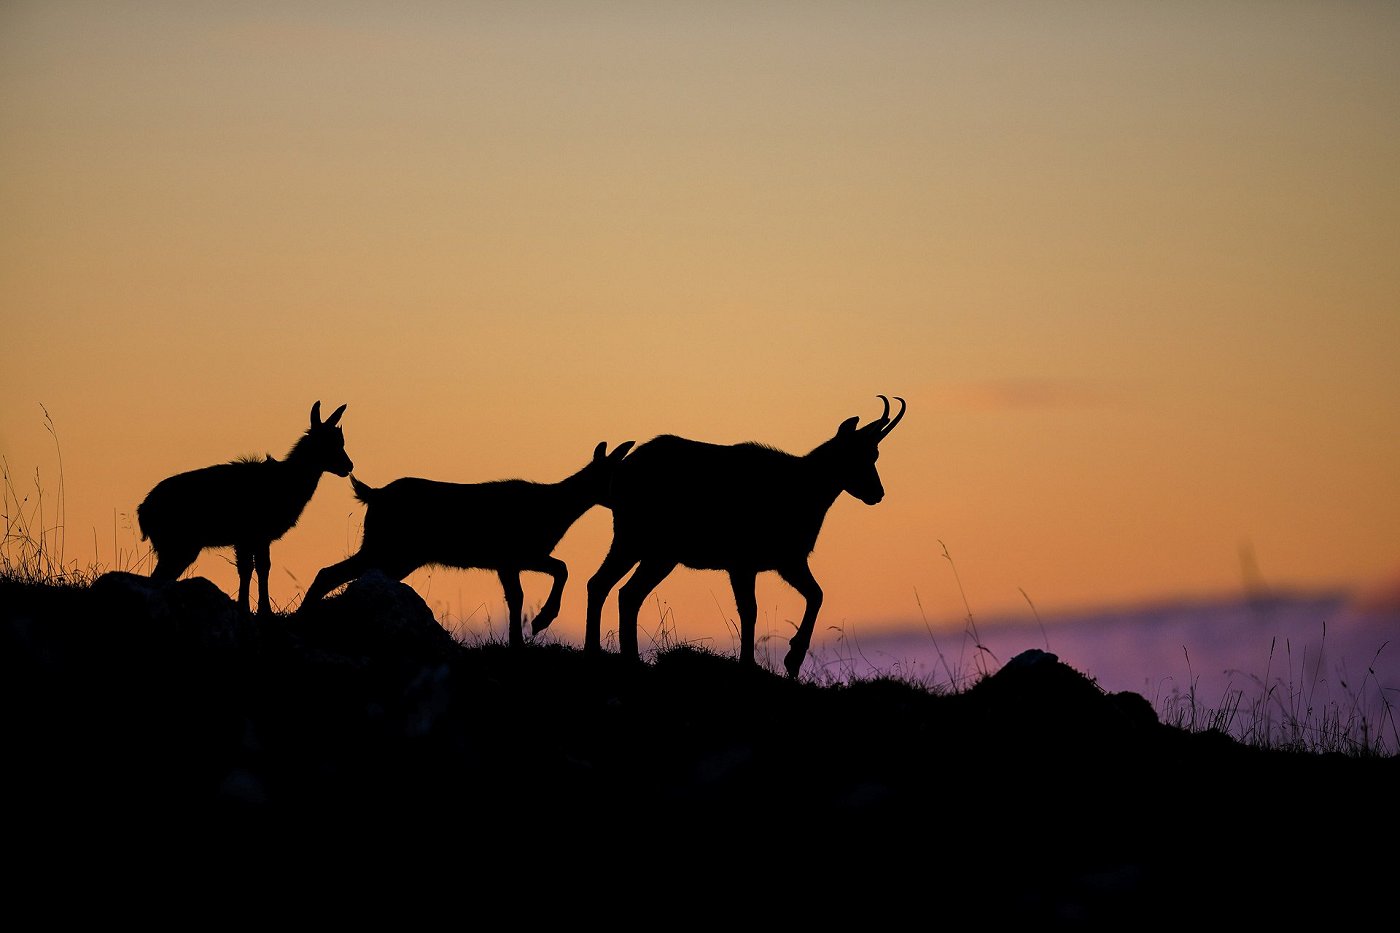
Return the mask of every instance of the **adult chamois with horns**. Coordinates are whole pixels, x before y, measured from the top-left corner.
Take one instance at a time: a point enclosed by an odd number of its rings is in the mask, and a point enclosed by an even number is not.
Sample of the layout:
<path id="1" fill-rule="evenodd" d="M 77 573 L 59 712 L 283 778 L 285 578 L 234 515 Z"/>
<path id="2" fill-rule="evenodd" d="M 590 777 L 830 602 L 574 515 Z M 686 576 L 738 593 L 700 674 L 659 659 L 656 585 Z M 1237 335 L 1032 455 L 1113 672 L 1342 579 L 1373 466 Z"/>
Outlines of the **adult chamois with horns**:
<path id="1" fill-rule="evenodd" d="M 272 613 L 267 581 L 270 567 L 270 545 L 296 525 L 325 472 L 348 477 L 354 465 L 345 451 L 343 430 L 337 425 L 347 406 L 342 405 L 323 421 L 318 400 L 311 408 L 309 429 L 299 438 L 284 459 L 247 457 L 171 476 L 157 483 L 137 509 L 137 516 L 143 539 L 149 539 L 158 560 L 151 579 L 169 581 L 178 579 L 205 548 L 233 546 L 239 581 L 239 606 L 245 613 L 249 613 L 251 577 L 255 568 L 258 576 L 260 617 Z"/>
<path id="2" fill-rule="evenodd" d="M 424 566 L 496 570 L 508 608 L 510 645 L 524 644 L 522 571 L 532 571 L 552 576 L 552 586 L 543 606 L 532 621 L 532 635 L 546 628 L 558 614 L 568 573 L 566 564 L 551 553 L 571 526 L 594 505 L 609 505 L 608 492 L 613 473 L 634 445 L 629 440 L 608 453 L 604 441 L 596 446 L 591 461 L 575 473 L 553 484 L 514 479 L 467 484 L 404 477 L 375 489 L 351 476 L 355 496 L 367 506 L 361 549 L 348 559 L 322 569 L 316 576 L 298 612 L 305 611 L 334 589 L 374 569 L 400 580 Z"/>
<path id="3" fill-rule="evenodd" d="M 716 445 L 662 434 L 637 448 L 616 470 L 612 495 L 613 537 L 609 552 L 589 582 L 584 653 L 601 653 L 601 610 L 612 589 L 633 567 L 637 568 L 618 595 L 618 640 L 621 654 L 638 661 L 637 615 L 648 594 L 676 567 L 727 571 L 737 606 L 741 631 L 740 664 L 755 667 L 756 575 L 773 570 L 805 599 L 805 612 L 783 662 L 789 676 L 796 679 L 807 654 L 824 594 L 810 571 L 809 560 L 827 512 L 843 491 L 871 506 L 883 500 L 884 489 L 876 468 L 880 443 L 904 417 L 905 401 L 897 397 L 899 412 L 891 419 L 889 398 L 882 395 L 884 414 L 861 428 L 855 416 L 841 423 L 834 436 L 801 457 L 760 444 Z"/>

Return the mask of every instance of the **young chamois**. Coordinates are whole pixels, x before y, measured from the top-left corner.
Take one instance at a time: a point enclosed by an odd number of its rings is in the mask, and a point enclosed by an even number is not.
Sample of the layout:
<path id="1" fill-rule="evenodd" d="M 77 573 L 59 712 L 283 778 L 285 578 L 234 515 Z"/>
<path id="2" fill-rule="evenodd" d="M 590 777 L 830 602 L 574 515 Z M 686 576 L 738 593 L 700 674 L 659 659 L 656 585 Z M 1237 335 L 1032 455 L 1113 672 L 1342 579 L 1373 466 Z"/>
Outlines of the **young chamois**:
<path id="1" fill-rule="evenodd" d="M 158 559 L 151 578 L 176 581 L 205 548 L 233 546 L 239 579 L 239 606 L 247 614 L 250 609 L 250 583 L 255 568 L 258 576 L 260 617 L 271 613 L 268 583 L 271 544 L 295 526 L 316 489 L 323 471 L 346 477 L 354 466 L 345 452 L 343 430 L 337 425 L 346 407 L 342 405 L 322 422 L 318 400 L 310 412 L 310 426 L 284 459 L 248 457 L 168 477 L 156 484 L 136 511 L 143 540 L 148 538 Z"/>
<path id="2" fill-rule="evenodd" d="M 826 514 L 843 490 L 870 506 L 880 502 L 885 493 L 876 468 L 880 442 L 904 416 L 905 402 L 891 421 L 889 398 L 881 396 L 885 414 L 861 428 L 855 416 L 841 423 L 835 435 L 802 457 L 754 443 L 721 446 L 663 434 L 640 446 L 620 466 L 614 478 L 612 510 L 614 531 L 610 550 L 588 584 L 585 654 L 601 652 L 601 609 L 611 590 L 635 565 L 637 570 L 619 591 L 619 645 L 622 655 L 638 660 L 637 615 L 646 597 L 676 566 L 727 571 L 741 623 L 740 664 L 755 665 L 756 575 L 774 570 L 805 599 L 805 613 L 783 662 L 789 677 L 796 678 L 807 653 L 823 595 L 807 564 Z"/>
<path id="3" fill-rule="evenodd" d="M 594 505 L 607 505 L 611 475 L 634 444 L 629 440 L 606 454 L 606 441 L 597 445 L 590 463 L 569 477 L 551 484 L 512 479 L 473 484 L 440 482 L 417 478 L 402 478 L 376 489 L 350 477 L 356 497 L 367 506 L 361 549 L 354 555 L 317 573 L 299 612 L 340 586 L 373 569 L 399 580 L 423 566 L 433 565 L 463 569 L 494 569 L 502 586 L 509 613 L 510 645 L 523 646 L 523 593 L 520 576 L 525 570 L 547 574 L 554 578 L 548 598 L 532 621 L 532 635 L 545 629 L 558 614 L 568 571 L 564 562 L 551 554 L 568 529 Z"/>

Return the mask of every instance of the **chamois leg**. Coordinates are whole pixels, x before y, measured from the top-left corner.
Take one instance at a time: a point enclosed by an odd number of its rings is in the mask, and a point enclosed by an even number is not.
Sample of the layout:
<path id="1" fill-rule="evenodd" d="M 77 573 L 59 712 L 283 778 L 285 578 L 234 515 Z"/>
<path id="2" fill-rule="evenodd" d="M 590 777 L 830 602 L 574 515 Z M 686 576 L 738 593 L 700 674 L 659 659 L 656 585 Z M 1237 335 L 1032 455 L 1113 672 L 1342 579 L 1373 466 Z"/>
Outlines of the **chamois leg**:
<path id="1" fill-rule="evenodd" d="M 632 660 L 640 660 L 637 631 L 639 610 L 648 595 L 676 566 L 676 562 L 643 560 L 635 572 L 619 591 L 619 650 L 623 657 Z"/>
<path id="2" fill-rule="evenodd" d="M 523 591 L 518 570 L 499 570 L 497 574 L 503 589 L 509 617 L 509 642 L 512 647 L 523 647 Z"/>
<path id="3" fill-rule="evenodd" d="M 729 575 L 740 621 L 741 641 L 739 660 L 742 665 L 755 665 L 755 636 L 757 609 L 756 598 L 756 574 L 752 572 L 730 571 Z"/>
<path id="4" fill-rule="evenodd" d="M 601 618 L 603 606 L 612 590 L 626 573 L 635 565 L 636 559 L 620 552 L 614 543 L 599 568 L 590 579 L 587 585 L 588 594 L 584 650 L 586 654 L 601 654 Z"/>
<path id="5" fill-rule="evenodd" d="M 298 611 L 304 611 L 334 589 L 356 578 L 371 568 L 371 564 L 362 551 L 344 560 L 324 568 L 318 572 L 302 601 Z"/>
<path id="6" fill-rule="evenodd" d="M 272 610 L 268 584 L 270 567 L 270 543 L 258 545 L 254 552 L 254 567 L 257 575 L 259 590 L 259 603 L 258 616 L 263 617 L 269 616 Z"/>
<path id="7" fill-rule="evenodd" d="M 779 569 L 779 575 L 804 597 L 806 605 L 802 621 L 798 630 L 789 643 L 789 649 L 784 660 L 784 665 L 790 678 L 796 679 L 806 656 L 815 627 L 815 622 L 823 600 L 823 592 L 813 576 L 808 565 L 804 562 L 791 567 Z"/>
<path id="8" fill-rule="evenodd" d="M 561 607 L 562 596 L 568 575 L 567 565 L 561 560 L 551 556 L 545 558 L 538 563 L 525 569 L 550 575 L 552 579 L 551 589 L 545 602 L 531 624 L 532 635 L 537 634 L 547 628 L 557 617 Z"/>
<path id="9" fill-rule="evenodd" d="M 166 545 L 163 552 L 157 547 L 157 563 L 150 575 L 151 579 L 165 581 L 175 581 L 196 561 L 200 551 L 199 547 L 183 548 Z"/>
<path id="10" fill-rule="evenodd" d="M 238 603 L 241 610 L 245 615 L 250 613 L 250 594 L 251 580 L 254 568 L 254 556 L 252 548 L 246 545 L 236 545 L 235 550 L 235 561 L 239 582 Z"/>

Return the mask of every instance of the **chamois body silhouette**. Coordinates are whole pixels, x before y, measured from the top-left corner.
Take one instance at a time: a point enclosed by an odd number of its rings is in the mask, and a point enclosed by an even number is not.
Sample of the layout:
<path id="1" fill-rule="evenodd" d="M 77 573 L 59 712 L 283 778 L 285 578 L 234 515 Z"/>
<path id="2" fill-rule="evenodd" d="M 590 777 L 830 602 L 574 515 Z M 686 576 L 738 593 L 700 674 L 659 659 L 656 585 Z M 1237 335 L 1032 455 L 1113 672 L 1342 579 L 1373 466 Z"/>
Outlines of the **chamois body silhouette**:
<path id="1" fill-rule="evenodd" d="M 634 445 L 629 440 L 607 454 L 605 442 L 597 444 L 591 462 L 570 476 L 553 484 L 511 479 L 472 484 L 448 483 L 407 476 L 376 489 L 350 477 L 356 497 L 367 506 L 361 549 L 354 555 L 318 572 L 299 611 L 305 610 L 336 588 L 374 569 L 398 580 L 425 565 L 496 571 L 509 611 L 509 638 L 512 646 L 523 645 L 523 592 L 520 575 L 527 570 L 552 576 L 550 595 L 532 622 L 532 634 L 544 630 L 558 614 L 568 573 L 566 564 L 551 553 L 567 531 L 593 505 L 607 505 L 611 475 Z"/>
<path id="2" fill-rule="evenodd" d="M 149 539 L 158 561 L 150 577 L 159 580 L 177 580 L 205 548 L 233 546 L 239 579 L 239 606 L 249 613 L 251 576 L 256 569 L 259 588 L 259 616 L 271 614 L 268 584 L 270 545 L 296 525 L 325 471 L 347 477 L 354 466 L 344 450 L 344 435 L 338 423 L 346 407 L 342 405 L 322 422 L 318 400 L 311 409 L 309 429 L 295 444 L 284 459 L 248 457 L 171 476 L 157 483 L 136 511 L 143 539 Z"/>
<path id="3" fill-rule="evenodd" d="M 807 653 L 823 595 L 808 562 L 828 510 L 843 491 L 872 506 L 885 495 L 876 467 L 879 443 L 904 416 L 905 402 L 891 421 L 889 399 L 882 395 L 884 415 L 861 428 L 855 416 L 841 423 L 835 435 L 802 457 L 759 444 L 715 445 L 666 434 L 640 445 L 616 470 L 612 498 L 614 535 L 609 551 L 588 584 L 585 654 L 601 653 L 601 610 L 612 588 L 635 566 L 636 570 L 618 593 L 618 645 L 623 656 L 638 660 L 637 615 L 646 597 L 676 566 L 725 571 L 729 576 L 741 625 L 740 663 L 755 666 L 756 574 L 774 570 L 805 599 L 805 612 L 783 662 L 789 677 L 796 678 Z"/>

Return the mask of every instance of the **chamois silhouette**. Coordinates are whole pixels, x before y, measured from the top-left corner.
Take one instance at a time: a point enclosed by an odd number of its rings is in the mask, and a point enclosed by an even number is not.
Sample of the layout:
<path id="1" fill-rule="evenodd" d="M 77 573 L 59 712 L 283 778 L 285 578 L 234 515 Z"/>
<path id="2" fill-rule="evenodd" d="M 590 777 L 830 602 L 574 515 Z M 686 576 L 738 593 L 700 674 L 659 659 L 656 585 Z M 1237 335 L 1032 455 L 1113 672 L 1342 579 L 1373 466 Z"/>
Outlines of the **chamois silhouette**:
<path id="1" fill-rule="evenodd" d="M 801 457 L 760 444 L 715 445 L 664 434 L 641 445 L 618 467 L 612 491 L 613 537 L 609 551 L 588 584 L 585 654 L 601 653 L 601 609 L 611 590 L 635 565 L 637 569 L 619 591 L 619 649 L 625 657 L 638 660 L 637 615 L 648 594 L 678 565 L 728 572 L 741 624 L 740 664 L 755 666 L 756 575 L 774 570 L 805 599 L 805 613 L 783 662 L 789 677 L 796 678 L 807 653 L 823 594 L 808 565 L 826 514 L 843 490 L 870 506 L 881 501 L 885 493 L 876 468 L 880 442 L 904 417 L 905 401 L 891 420 L 889 399 L 882 395 L 884 415 L 861 428 L 855 416 L 841 423 L 835 435 Z"/>
<path id="2" fill-rule="evenodd" d="M 367 506 L 361 549 L 354 555 L 318 572 L 298 612 L 303 611 L 336 588 L 374 569 L 398 580 L 424 565 L 496 570 L 509 611 L 509 638 L 511 646 L 523 645 L 523 592 L 520 576 L 525 570 L 547 574 L 554 578 L 549 595 L 531 624 L 533 635 L 545 629 L 558 614 L 568 572 L 566 564 L 551 553 L 568 529 L 594 505 L 607 505 L 611 476 L 635 443 L 628 440 L 607 454 L 605 441 L 598 444 L 588 465 L 555 484 L 509 479 L 473 484 L 462 484 L 407 477 L 374 489 L 351 476 L 355 496 Z"/>
<path id="3" fill-rule="evenodd" d="M 178 579 L 205 548 L 233 546 L 239 579 L 239 606 L 247 614 L 250 609 L 250 583 L 255 568 L 258 576 L 260 617 L 271 614 L 268 580 L 271 544 L 295 526 L 316 489 L 323 471 L 347 477 L 354 466 L 345 451 L 343 432 L 338 423 L 347 406 L 341 404 L 326 421 L 321 421 L 319 400 L 311 408 L 309 430 L 299 438 L 284 459 L 248 457 L 171 476 L 159 482 L 138 507 L 137 516 L 143 539 L 149 539 L 158 560 L 150 578 L 167 581 Z"/>

